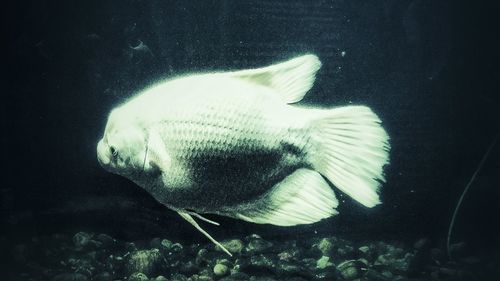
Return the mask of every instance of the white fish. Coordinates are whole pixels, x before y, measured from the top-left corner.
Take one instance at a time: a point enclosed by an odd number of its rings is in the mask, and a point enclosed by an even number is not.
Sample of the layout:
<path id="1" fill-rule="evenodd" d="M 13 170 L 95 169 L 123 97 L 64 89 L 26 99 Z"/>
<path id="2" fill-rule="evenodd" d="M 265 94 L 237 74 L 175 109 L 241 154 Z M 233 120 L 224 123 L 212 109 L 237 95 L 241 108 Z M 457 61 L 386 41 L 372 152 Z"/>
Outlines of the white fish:
<path id="1" fill-rule="evenodd" d="M 144 90 L 112 111 L 109 116 L 103 137 L 97 145 L 98 160 L 107 170 L 130 179 L 150 193 L 158 201 L 178 213 L 216 244 L 225 249 L 196 223 L 192 216 L 214 223 L 200 216 L 199 213 L 213 213 L 256 223 L 288 226 L 313 223 L 337 214 L 338 201 L 328 182 L 363 205 L 371 208 L 379 203 L 378 188 L 384 180 L 383 166 L 388 163 L 389 138 L 379 119 L 367 106 L 347 106 L 330 109 L 308 108 L 295 105 L 312 86 L 321 64 L 316 55 L 305 55 L 288 61 L 258 69 L 228 72 L 189 75 L 161 82 Z"/>

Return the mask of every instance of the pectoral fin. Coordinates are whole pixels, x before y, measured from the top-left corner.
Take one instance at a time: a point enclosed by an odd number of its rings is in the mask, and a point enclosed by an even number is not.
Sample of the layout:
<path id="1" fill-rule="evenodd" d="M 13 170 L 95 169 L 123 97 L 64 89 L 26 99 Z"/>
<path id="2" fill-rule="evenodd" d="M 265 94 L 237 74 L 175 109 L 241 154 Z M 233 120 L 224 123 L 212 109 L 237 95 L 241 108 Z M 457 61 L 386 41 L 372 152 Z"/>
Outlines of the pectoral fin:
<path id="1" fill-rule="evenodd" d="M 193 218 L 190 213 L 192 212 L 190 212 L 183 210 L 176 210 L 177 213 L 183 218 L 190 223 L 198 230 L 217 246 L 218 246 L 226 253 L 230 256 L 232 256 L 232 254 L 222 245 L 217 241 L 209 234 L 198 225 L 198 224 Z M 193 213 L 200 217 L 204 220 L 214 224 L 218 224 L 218 223 L 208 220 L 199 215 L 195 213 Z"/>
<path id="2" fill-rule="evenodd" d="M 149 134 L 148 139 L 145 155 L 145 170 L 152 169 L 156 169 L 162 172 L 167 171 L 171 164 L 171 159 L 159 134 L 156 130 L 152 130 Z"/>

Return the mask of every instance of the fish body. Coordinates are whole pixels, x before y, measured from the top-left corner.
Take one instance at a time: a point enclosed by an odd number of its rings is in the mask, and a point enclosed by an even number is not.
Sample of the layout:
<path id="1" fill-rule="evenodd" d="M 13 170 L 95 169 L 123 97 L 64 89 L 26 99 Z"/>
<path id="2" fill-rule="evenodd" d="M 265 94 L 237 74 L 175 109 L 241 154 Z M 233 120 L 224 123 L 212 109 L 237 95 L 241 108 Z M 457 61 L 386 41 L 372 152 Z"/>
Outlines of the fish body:
<path id="1" fill-rule="evenodd" d="M 109 116 L 104 135 L 97 148 L 99 162 L 109 171 L 127 177 L 149 192 L 159 202 L 176 211 L 216 243 L 190 216 L 202 213 L 214 213 L 257 223 L 266 223 L 285 226 L 312 223 L 336 214 L 338 202 L 328 181 L 363 205 L 371 207 L 379 203 L 378 189 L 383 177 L 383 166 L 388 163 L 389 139 L 378 118 L 367 106 L 350 106 L 331 109 L 306 108 L 295 105 L 313 85 L 315 75 L 321 64 L 315 55 L 306 55 L 282 63 L 263 68 L 240 71 L 190 75 L 158 83 L 140 93 L 113 110 Z"/>

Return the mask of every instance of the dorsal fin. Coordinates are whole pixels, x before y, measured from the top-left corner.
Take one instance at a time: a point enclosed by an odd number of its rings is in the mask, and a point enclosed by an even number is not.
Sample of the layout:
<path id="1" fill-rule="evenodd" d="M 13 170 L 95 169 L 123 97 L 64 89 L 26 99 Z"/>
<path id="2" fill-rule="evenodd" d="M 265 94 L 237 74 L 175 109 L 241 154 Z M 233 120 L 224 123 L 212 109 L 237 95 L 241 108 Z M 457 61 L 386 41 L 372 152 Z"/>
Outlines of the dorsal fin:
<path id="1" fill-rule="evenodd" d="M 312 86 L 314 82 L 316 73 L 322 65 L 317 56 L 311 54 L 307 54 L 287 61 L 262 68 L 256 69 L 245 70 L 227 73 L 233 77 L 244 79 L 259 84 L 270 87 L 277 91 L 284 99 L 288 103 L 294 103 L 300 101 Z"/>

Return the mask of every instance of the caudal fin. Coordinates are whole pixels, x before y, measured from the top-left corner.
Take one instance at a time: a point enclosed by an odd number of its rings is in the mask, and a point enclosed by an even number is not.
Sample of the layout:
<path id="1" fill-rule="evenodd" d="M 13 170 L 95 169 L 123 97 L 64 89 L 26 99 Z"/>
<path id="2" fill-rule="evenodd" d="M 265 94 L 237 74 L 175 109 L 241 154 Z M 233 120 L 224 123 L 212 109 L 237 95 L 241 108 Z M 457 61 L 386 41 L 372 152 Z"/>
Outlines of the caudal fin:
<path id="1" fill-rule="evenodd" d="M 311 151 L 311 161 L 315 169 L 323 175 L 342 191 L 365 206 L 372 207 L 380 203 L 378 192 L 380 184 L 385 181 L 382 167 L 389 162 L 389 154 L 390 146 L 388 142 L 389 136 L 382 127 L 380 119 L 366 106 L 347 106 L 329 110 L 321 110 L 312 124 L 312 131 L 313 151 Z"/>

